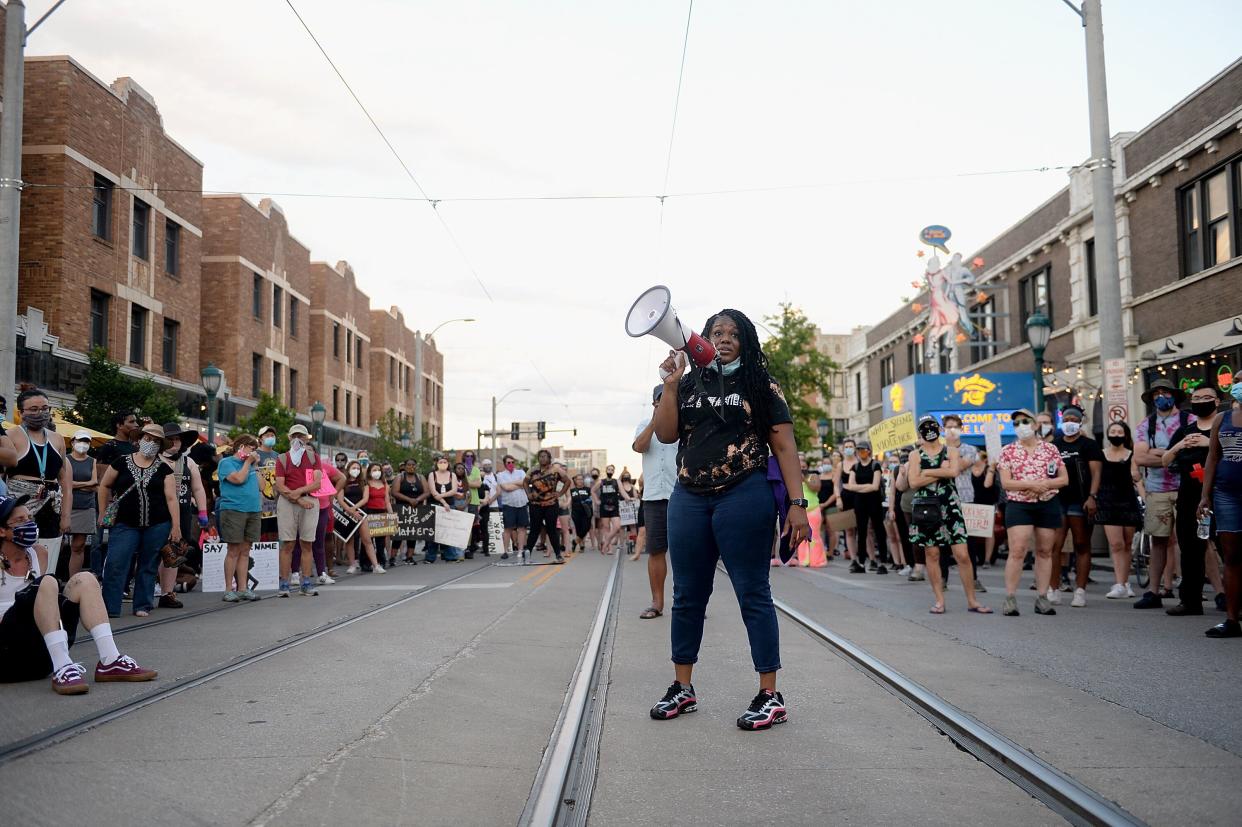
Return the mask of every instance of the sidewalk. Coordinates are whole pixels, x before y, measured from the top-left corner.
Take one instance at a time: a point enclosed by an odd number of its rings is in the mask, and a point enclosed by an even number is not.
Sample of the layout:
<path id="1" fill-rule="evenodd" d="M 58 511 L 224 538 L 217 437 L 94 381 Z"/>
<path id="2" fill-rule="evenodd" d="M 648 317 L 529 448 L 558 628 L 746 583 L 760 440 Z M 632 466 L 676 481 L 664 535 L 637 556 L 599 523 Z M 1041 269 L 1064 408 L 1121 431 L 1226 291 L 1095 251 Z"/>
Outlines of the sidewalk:
<path id="1" fill-rule="evenodd" d="M 1042 805 L 955 746 L 902 703 L 792 624 L 781 622 L 782 671 L 780 685 L 789 706 L 789 722 L 766 732 L 744 732 L 733 723 L 757 691 L 757 683 L 736 601 L 726 576 L 718 574 L 695 681 L 700 711 L 665 723 L 651 720 L 647 713 L 673 679 L 669 655 L 669 615 L 650 621 L 636 616 L 650 601 L 644 565 L 626 563 L 621 609 L 601 746 L 600 772 L 591 806 L 591 823 L 608 825 L 668 823 L 683 824 L 988 824 L 1027 825 L 1064 823 Z"/>

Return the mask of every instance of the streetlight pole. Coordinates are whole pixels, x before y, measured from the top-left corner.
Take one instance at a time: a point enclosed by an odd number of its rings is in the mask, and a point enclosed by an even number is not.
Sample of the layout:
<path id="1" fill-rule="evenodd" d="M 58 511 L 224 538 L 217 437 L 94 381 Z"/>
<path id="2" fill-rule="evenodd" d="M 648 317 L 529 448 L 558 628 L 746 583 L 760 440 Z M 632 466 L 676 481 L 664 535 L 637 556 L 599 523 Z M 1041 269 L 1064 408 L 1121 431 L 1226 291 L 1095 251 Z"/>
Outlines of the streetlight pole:
<path id="1" fill-rule="evenodd" d="M 326 407 L 317 399 L 310 409 L 310 415 L 315 433 L 315 442 L 318 452 L 322 455 L 322 427 L 326 417 Z"/>
<path id="2" fill-rule="evenodd" d="M 16 339 L 18 288 L 17 276 L 19 252 L 22 125 L 24 81 L 25 8 L 22 0 L 10 0 L 4 12 L 6 18 L 3 99 L 5 104 L 0 115 L 0 394 L 10 399 L 16 386 Z"/>
<path id="3" fill-rule="evenodd" d="M 1082 0 L 1080 8 L 1068 0 L 1062 0 L 1081 18 L 1085 39 L 1091 157 L 1087 164 L 1092 176 L 1092 205 L 1095 267 L 1099 322 L 1099 354 L 1101 362 L 1101 376 L 1105 378 L 1108 360 L 1124 359 L 1125 351 L 1122 318 L 1113 173 L 1114 165 L 1111 150 L 1101 6 L 1101 0 Z"/>
<path id="4" fill-rule="evenodd" d="M 216 398 L 224 380 L 224 372 L 210 362 L 201 372 L 201 381 L 208 399 L 207 410 L 208 442 L 215 450 L 215 428 Z"/>
<path id="5" fill-rule="evenodd" d="M 1051 320 L 1042 311 L 1037 310 L 1028 317 L 1025 323 L 1029 343 L 1033 352 L 1034 360 L 1035 399 L 1038 407 L 1037 413 L 1046 410 L 1046 398 L 1044 392 L 1044 355 L 1051 333 Z"/>
<path id="6" fill-rule="evenodd" d="M 827 419 L 822 418 L 817 421 L 817 431 L 820 438 L 821 450 L 821 454 L 825 453 L 827 446 L 827 440 L 830 424 Z"/>
<path id="7" fill-rule="evenodd" d="M 499 403 L 512 394 L 518 392 L 531 392 L 530 388 L 516 388 L 508 391 L 501 396 L 499 400 L 494 396 L 492 398 L 492 425 L 491 432 L 492 444 L 491 451 L 493 468 L 498 468 L 497 443 L 496 431 L 497 429 L 497 410 Z"/>
<path id="8" fill-rule="evenodd" d="M 422 427 L 423 409 L 422 397 L 423 379 L 423 345 L 424 339 L 431 340 L 438 330 L 448 324 L 455 322 L 471 323 L 476 320 L 472 318 L 461 318 L 448 320 L 439 324 L 425 337 L 421 334 L 416 335 L 415 348 L 415 393 L 414 416 L 414 440 L 421 441 L 423 437 Z"/>

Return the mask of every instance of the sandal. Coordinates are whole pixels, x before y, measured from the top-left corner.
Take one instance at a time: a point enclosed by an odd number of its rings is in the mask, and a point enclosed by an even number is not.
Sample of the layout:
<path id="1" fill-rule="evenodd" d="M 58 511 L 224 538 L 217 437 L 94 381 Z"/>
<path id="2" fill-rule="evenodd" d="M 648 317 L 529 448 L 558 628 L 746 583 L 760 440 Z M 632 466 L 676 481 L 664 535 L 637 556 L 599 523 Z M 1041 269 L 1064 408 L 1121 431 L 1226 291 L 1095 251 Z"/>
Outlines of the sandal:
<path id="1" fill-rule="evenodd" d="M 649 607 L 638 616 L 643 619 L 653 619 L 662 616 L 662 612 L 653 607 Z"/>
<path id="2" fill-rule="evenodd" d="M 967 612 L 982 614 L 992 614 L 993 610 L 989 607 L 981 605 L 978 606 L 970 607 Z"/>
<path id="3" fill-rule="evenodd" d="M 930 614 L 941 615 L 945 614 L 945 607 L 942 605 L 934 605 L 929 611 Z"/>

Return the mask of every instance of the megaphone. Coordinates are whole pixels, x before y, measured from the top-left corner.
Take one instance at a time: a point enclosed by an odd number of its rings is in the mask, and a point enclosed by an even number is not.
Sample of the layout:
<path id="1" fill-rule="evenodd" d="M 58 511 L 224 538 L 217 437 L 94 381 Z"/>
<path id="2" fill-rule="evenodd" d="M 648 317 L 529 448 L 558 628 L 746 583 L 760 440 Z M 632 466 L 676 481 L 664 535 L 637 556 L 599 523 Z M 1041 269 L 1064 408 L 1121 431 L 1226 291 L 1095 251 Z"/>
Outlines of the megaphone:
<path id="1" fill-rule="evenodd" d="M 675 309 L 671 305 L 671 292 L 666 286 L 658 285 L 647 290 L 635 301 L 626 317 L 625 328 L 628 335 L 634 337 L 653 335 L 674 349 L 685 352 L 692 362 L 699 367 L 707 367 L 716 359 L 716 351 L 712 345 L 680 320 Z"/>

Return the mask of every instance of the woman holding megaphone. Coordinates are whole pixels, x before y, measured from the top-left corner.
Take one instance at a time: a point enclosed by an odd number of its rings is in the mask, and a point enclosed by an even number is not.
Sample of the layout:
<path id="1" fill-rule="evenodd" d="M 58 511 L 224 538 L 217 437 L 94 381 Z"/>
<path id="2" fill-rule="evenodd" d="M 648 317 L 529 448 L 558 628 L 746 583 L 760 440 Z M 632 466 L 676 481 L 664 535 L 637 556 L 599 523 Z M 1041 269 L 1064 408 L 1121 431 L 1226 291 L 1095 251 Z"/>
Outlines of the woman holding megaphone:
<path id="1" fill-rule="evenodd" d="M 776 689 L 776 673 L 780 666 L 777 619 L 770 591 L 769 576 L 778 505 L 767 473 L 770 452 L 775 456 L 786 491 L 802 494 L 802 481 L 790 413 L 777 384 L 772 380 L 752 322 L 738 310 L 724 309 L 709 319 L 701 335 L 716 349 L 717 359 L 711 366 L 687 370 L 684 354 L 674 350 L 661 366 L 665 389 L 653 418 L 655 436 L 664 443 L 678 441 L 678 478 L 668 506 L 668 541 L 674 581 L 671 632 L 675 681 L 649 714 L 659 721 L 697 710 L 697 699 L 691 680 L 701 644 L 705 612 L 715 579 L 717 559 L 724 563 L 737 597 L 748 635 L 754 668 L 759 674 L 759 692 L 736 724 L 745 730 L 762 730 L 787 720 L 783 696 Z M 793 549 L 808 538 L 807 500 L 784 498 L 780 505 L 789 504 L 784 530 Z"/>

